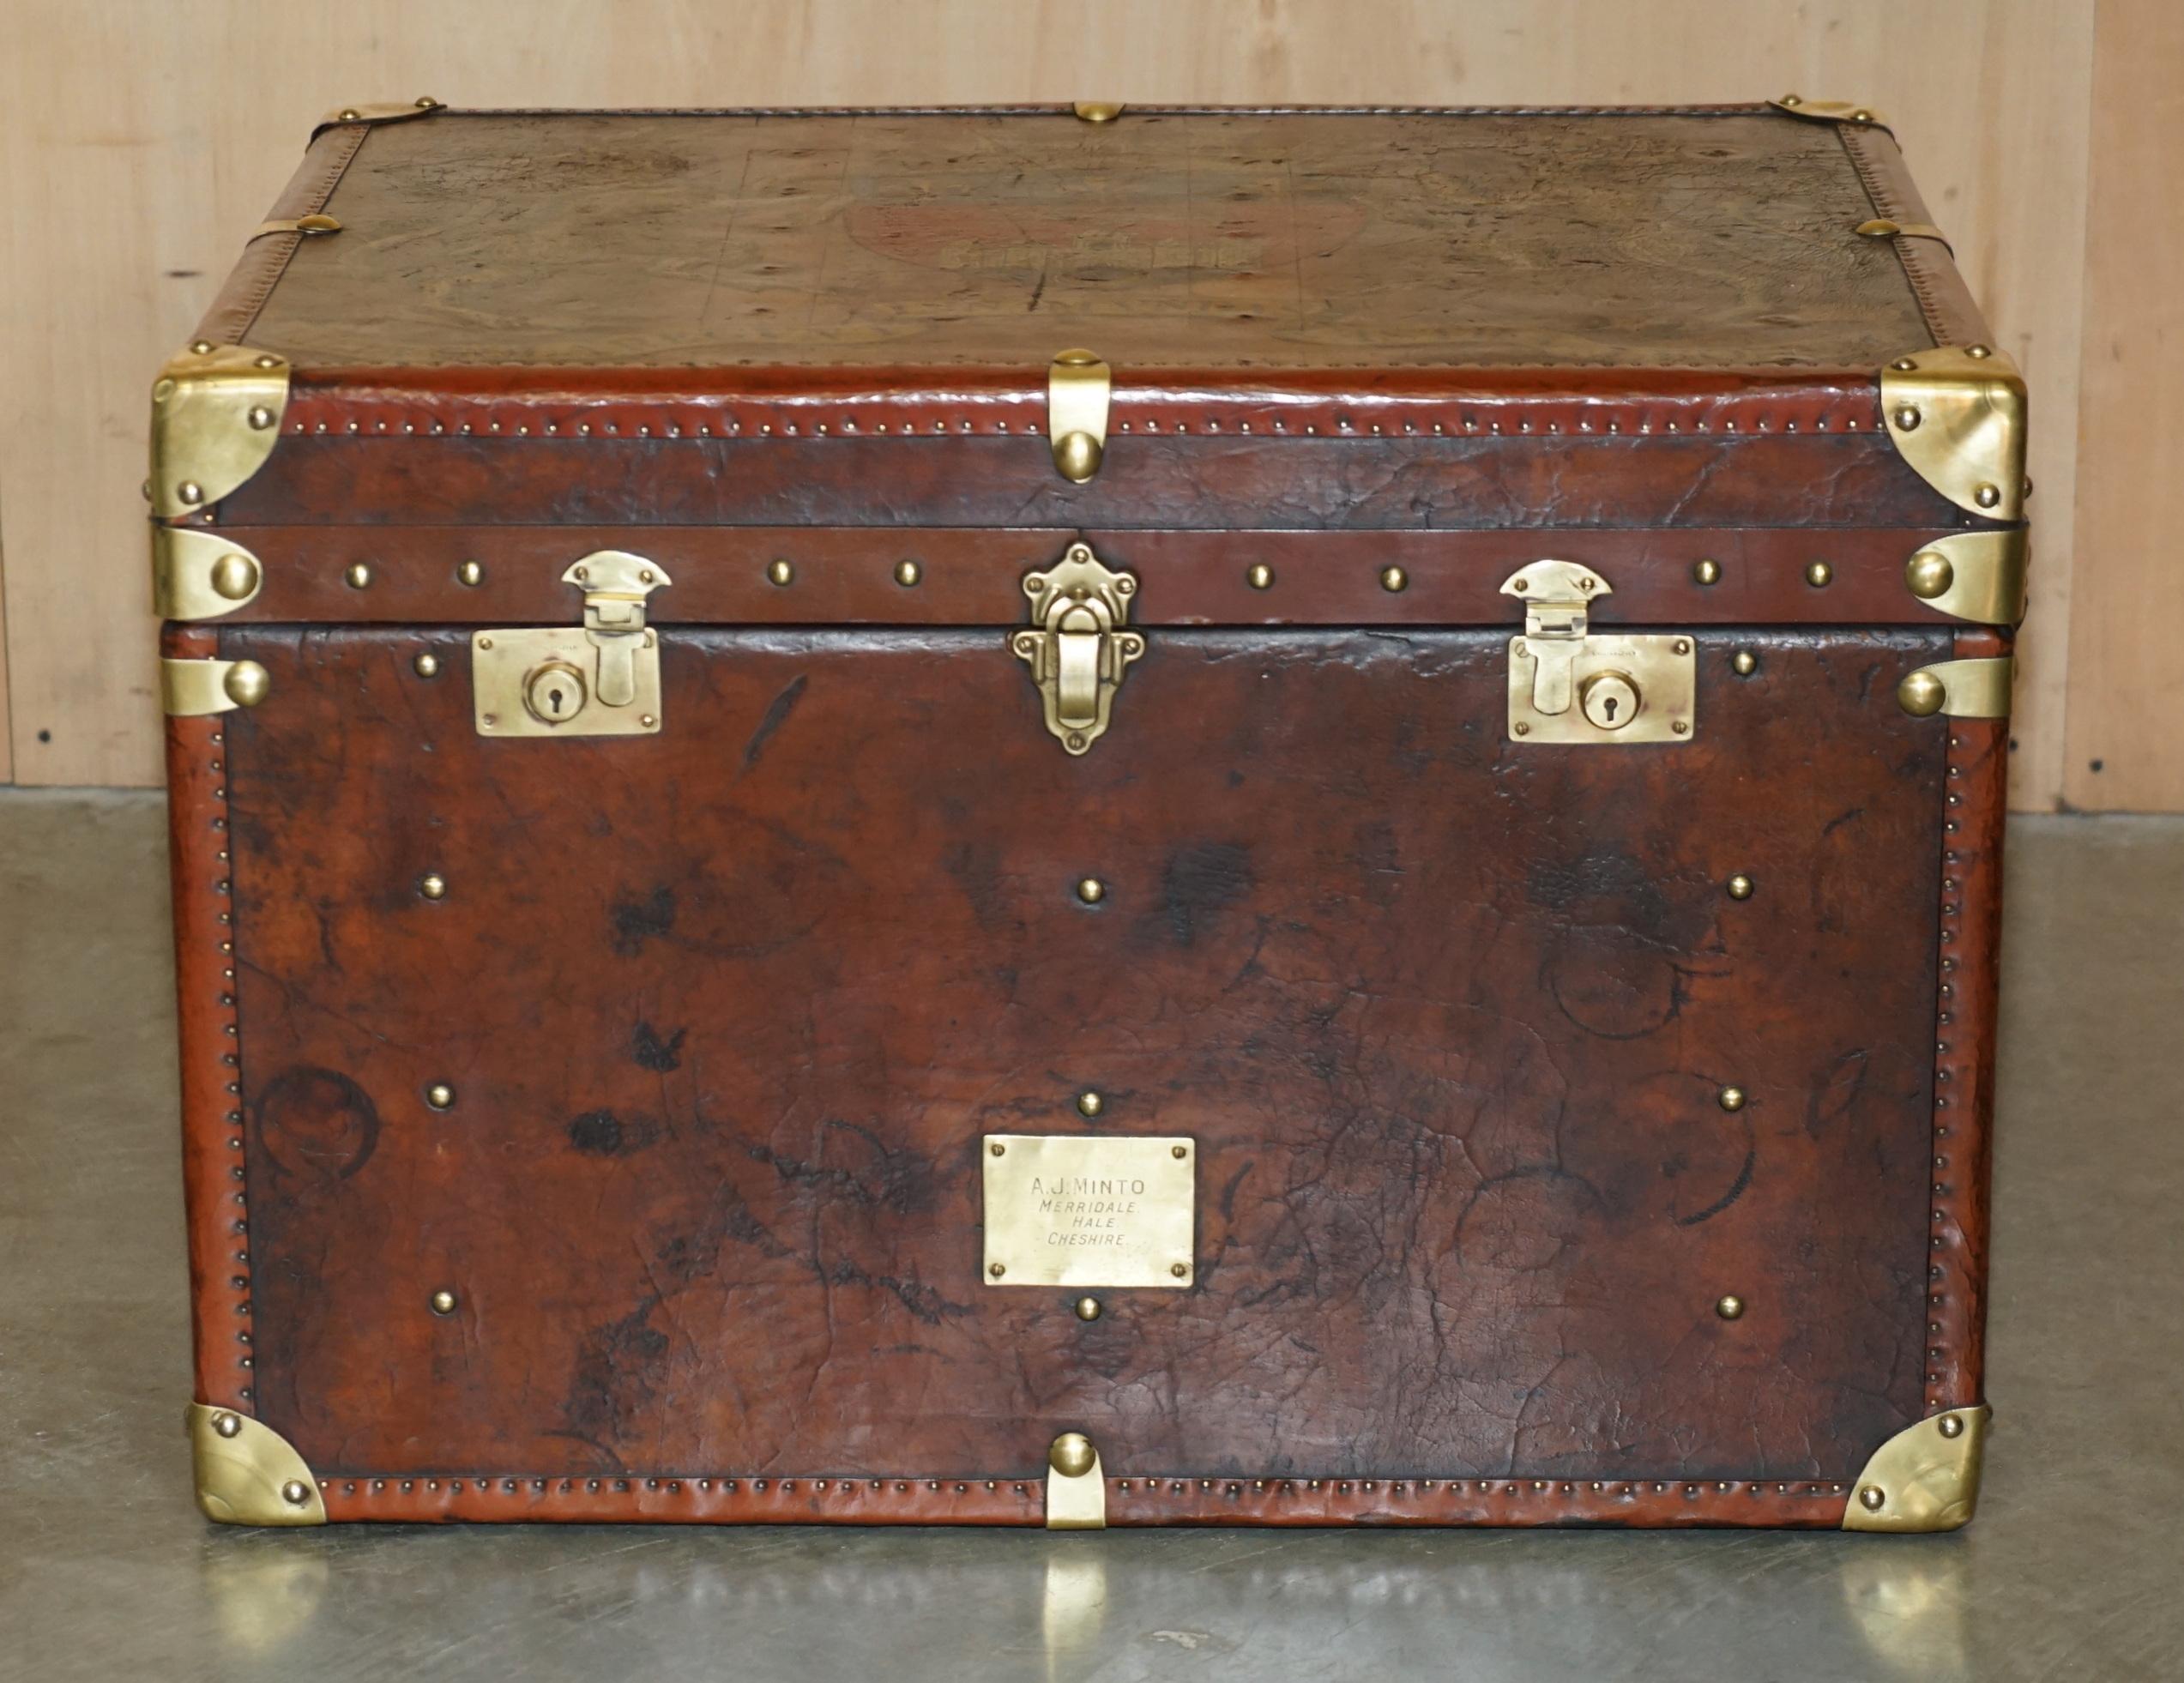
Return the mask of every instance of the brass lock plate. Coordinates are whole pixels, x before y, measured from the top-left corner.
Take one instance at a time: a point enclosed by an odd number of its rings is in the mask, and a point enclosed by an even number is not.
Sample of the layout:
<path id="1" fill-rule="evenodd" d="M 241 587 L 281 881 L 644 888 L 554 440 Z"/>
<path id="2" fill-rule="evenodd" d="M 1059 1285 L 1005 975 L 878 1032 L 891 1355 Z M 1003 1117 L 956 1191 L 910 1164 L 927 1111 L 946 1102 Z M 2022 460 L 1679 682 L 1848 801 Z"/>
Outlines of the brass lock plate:
<path id="1" fill-rule="evenodd" d="M 1590 635 L 1587 636 L 1570 657 L 1570 704 L 1560 713 L 1542 712 L 1536 701 L 1542 657 L 1553 661 L 1556 653 L 1540 650 L 1526 636 L 1512 638 L 1509 646 L 1508 727 L 1511 738 L 1531 744 L 1595 744 L 1674 743 L 1688 741 L 1695 729 L 1696 664 L 1693 641 L 1688 635 Z"/>
<path id="2" fill-rule="evenodd" d="M 985 1242 L 982 1276 L 988 1286 L 1185 1288 L 1194 1281 L 1196 1142 L 1186 1137 L 994 1134 L 981 1141 Z"/>
<path id="3" fill-rule="evenodd" d="M 600 652 L 582 626 L 483 630 L 472 636 L 472 667 L 475 726 L 480 735 L 516 738 L 649 735 L 659 733 L 661 714 L 658 632 L 649 628 L 628 638 L 632 696 L 626 705 L 610 705 L 596 693 Z"/>

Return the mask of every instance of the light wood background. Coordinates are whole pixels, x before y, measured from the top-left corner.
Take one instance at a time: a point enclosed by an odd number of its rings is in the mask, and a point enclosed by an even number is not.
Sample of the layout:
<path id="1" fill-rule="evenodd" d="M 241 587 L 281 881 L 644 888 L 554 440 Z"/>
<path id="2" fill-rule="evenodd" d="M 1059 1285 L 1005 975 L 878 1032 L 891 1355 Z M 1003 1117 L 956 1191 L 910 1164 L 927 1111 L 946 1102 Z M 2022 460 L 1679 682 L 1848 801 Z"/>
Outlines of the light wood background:
<path id="1" fill-rule="evenodd" d="M 1793 91 L 1872 102 L 1887 113 L 1974 288 L 2033 387 L 2036 575 L 2016 710 L 2018 805 L 2184 810 L 2184 734 L 2168 722 L 2163 539 L 2184 528 L 2184 4 L 2176 0 L 0 0 L 7 45 L 0 66 L 0 778 L 34 784 L 154 784 L 160 775 L 139 486 L 149 377 L 186 334 L 296 161 L 311 121 L 340 103 L 433 95 L 458 105 L 661 106 L 1120 99 L 1209 102 L 1602 103 L 1747 100 Z"/>

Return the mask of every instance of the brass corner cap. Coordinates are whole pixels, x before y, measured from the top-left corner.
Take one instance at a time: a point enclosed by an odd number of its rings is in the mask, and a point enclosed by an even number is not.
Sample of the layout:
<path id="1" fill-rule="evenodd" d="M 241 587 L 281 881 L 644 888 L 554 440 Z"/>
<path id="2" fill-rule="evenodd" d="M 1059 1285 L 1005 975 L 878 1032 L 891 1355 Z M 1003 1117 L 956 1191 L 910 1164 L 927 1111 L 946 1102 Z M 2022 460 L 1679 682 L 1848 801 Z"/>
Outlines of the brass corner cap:
<path id="1" fill-rule="evenodd" d="M 290 386 L 291 367 L 285 357 L 245 346 L 219 346 L 200 339 L 166 361 L 152 389 L 150 474 L 146 487 L 154 516 L 176 519 L 206 509 L 241 486 L 268 460 L 277 440 Z"/>
<path id="2" fill-rule="evenodd" d="M 255 1526 L 313 1526 L 329 1523 L 321 1493 L 309 1467 L 285 1439 L 255 1418 L 234 1409 L 192 1402 L 185 1412 L 185 1426 L 191 1442 L 197 1505 L 207 1517 L 218 1523 Z"/>
<path id="3" fill-rule="evenodd" d="M 1845 1531 L 1928 1533 L 1959 1529 L 1974 1517 L 1982 1469 L 1984 1439 L 1993 1411 L 1983 1404 L 1939 1413 L 1899 1432 L 1876 1450 L 1855 1482 L 1842 1526 Z"/>
<path id="4" fill-rule="evenodd" d="M 413 100 L 358 104 L 341 106 L 326 113 L 314 126 L 311 134 L 313 139 L 329 127 L 349 124 L 379 124 L 422 117 L 446 108 L 443 101 L 431 96 L 421 96 Z"/>
<path id="5" fill-rule="evenodd" d="M 1892 359 L 1879 373 L 1884 427 L 1902 456 L 1927 482 L 1959 508 L 1996 522 L 2019 521 L 2024 511 L 2027 407 L 2026 384 L 2012 358 L 1990 346 L 1977 344 L 1915 352 Z"/>
<path id="6" fill-rule="evenodd" d="M 1852 126 L 1878 128 L 1892 132 L 1886 118 L 1876 108 L 1854 101 L 1808 100 L 1793 92 L 1767 101 L 1768 106 L 1785 114 L 1808 121 L 1837 123 Z"/>

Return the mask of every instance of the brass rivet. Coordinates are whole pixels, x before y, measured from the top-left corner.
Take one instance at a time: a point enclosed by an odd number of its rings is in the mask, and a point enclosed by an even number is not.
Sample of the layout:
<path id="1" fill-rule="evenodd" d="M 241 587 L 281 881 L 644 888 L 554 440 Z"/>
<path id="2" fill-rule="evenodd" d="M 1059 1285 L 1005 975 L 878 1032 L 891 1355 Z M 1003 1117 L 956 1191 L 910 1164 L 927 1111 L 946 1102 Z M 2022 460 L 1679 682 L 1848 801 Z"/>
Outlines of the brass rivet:
<path id="1" fill-rule="evenodd" d="M 1740 1296 L 1731 1294 L 1722 1296 L 1716 1304 L 1715 1310 L 1718 1317 L 1725 1320 L 1736 1320 L 1745 1313 L 1746 1306 L 1744 1301 Z"/>
<path id="2" fill-rule="evenodd" d="M 894 576 L 896 582 L 903 588 L 914 588 L 920 582 L 922 576 L 922 565 L 914 559 L 907 558 L 898 562 L 894 570 Z"/>
<path id="3" fill-rule="evenodd" d="M 1096 904 L 1103 900 L 1106 893 L 1106 885 L 1097 878 L 1088 877 L 1080 880 L 1076 886 L 1076 893 L 1078 899 L 1085 904 Z"/>
<path id="4" fill-rule="evenodd" d="M 1246 575 L 1247 582 L 1251 588 L 1258 590 L 1269 589 L 1274 582 L 1275 575 L 1270 566 L 1262 563 L 1253 564 L 1248 568 Z"/>
<path id="5" fill-rule="evenodd" d="M 1753 881 L 1749 876 L 1740 873 L 1729 878 L 1726 884 L 1726 890 L 1729 897 L 1737 901 L 1744 901 L 1751 898 L 1754 890 Z"/>
<path id="6" fill-rule="evenodd" d="M 428 900 L 437 901 L 444 897 L 447 891 L 447 884 L 443 877 L 436 872 L 428 872 L 420 878 L 418 885 L 420 895 Z"/>
<path id="7" fill-rule="evenodd" d="M 1095 1090 L 1089 1089 L 1080 1093 L 1075 1103 L 1080 1113 L 1088 1118 L 1099 1116 L 1104 1108 L 1104 1101 L 1101 1095 Z"/>
<path id="8" fill-rule="evenodd" d="M 1672 653 L 1680 655 L 1689 654 L 1692 651 L 1692 645 L 1688 639 L 1678 638 L 1672 642 Z"/>
<path id="9" fill-rule="evenodd" d="M 254 359 L 254 365 L 262 369 L 270 369 L 278 365 L 280 359 L 276 357 L 268 354 L 261 354 Z"/>
<path id="10" fill-rule="evenodd" d="M 1992 355 L 1991 348 L 1984 344 L 1975 344 L 1967 347 L 1967 354 L 1976 359 L 1984 359 Z"/>
<path id="11" fill-rule="evenodd" d="M 1991 509 L 1998 505 L 2000 499 L 2000 492 L 1997 486 L 1990 483 L 1982 483 L 1975 489 L 1975 501 L 1981 509 Z"/>
<path id="12" fill-rule="evenodd" d="M 1897 695 L 1899 705 L 1905 713 L 1916 717 L 1928 717 L 1938 713 L 1947 700 L 1946 685 L 1929 670 L 1921 669 L 1907 675 L 1897 685 Z"/>
<path id="13" fill-rule="evenodd" d="M 446 1111 L 452 1107 L 456 1097 L 456 1092 L 449 1083 L 437 1083 L 428 1087 L 425 1093 L 426 1102 L 435 1111 Z"/>
<path id="14" fill-rule="evenodd" d="M 440 665 L 437 656 L 430 651 L 417 654 L 413 661 L 413 669 L 419 677 L 428 679 L 437 676 L 440 669 Z"/>
<path id="15" fill-rule="evenodd" d="M 430 1306 L 434 1314 L 444 1316 L 453 1313 L 457 1306 L 457 1298 L 454 1292 L 445 1288 L 433 1292 L 430 1300 Z"/>
<path id="16" fill-rule="evenodd" d="M 1103 457 L 1103 448 L 1101 441 L 1084 431 L 1073 431 L 1063 436 L 1055 447 L 1054 456 L 1058 468 L 1065 478 L 1076 484 L 1087 483 L 1098 471 Z"/>
<path id="17" fill-rule="evenodd" d="M 417 108 L 422 110 L 430 110 L 437 108 L 441 103 L 436 98 L 430 96 L 420 96 L 414 102 Z"/>
<path id="18" fill-rule="evenodd" d="M 767 575 L 770 582 L 776 586 L 786 587 L 793 582 L 794 576 L 794 566 L 786 558 L 777 558 L 769 564 L 767 570 Z"/>
<path id="19" fill-rule="evenodd" d="M 214 563 L 210 574 L 210 582 L 215 593 L 225 600 L 239 602 L 250 598 L 258 589 L 261 576 L 259 567 L 252 558 L 243 554 L 232 552 L 222 556 Z"/>
<path id="20" fill-rule="evenodd" d="M 371 567 L 363 561 L 352 564 L 346 570 L 344 576 L 348 586 L 353 589 L 365 590 L 372 583 L 373 574 Z"/>
<path id="21" fill-rule="evenodd" d="M 193 353 L 200 355 L 209 354 L 214 347 L 211 341 L 201 339 L 192 342 L 190 348 Z"/>
<path id="22" fill-rule="evenodd" d="M 1850 119 L 1854 124 L 1870 124 L 1874 120 L 1873 112 L 1864 109 L 1857 109 L 1850 112 Z"/>
<path id="23" fill-rule="evenodd" d="M 289 1480 L 281 1486 L 281 1493 L 283 1500 L 292 1506 L 301 1506 L 308 1503 L 311 1493 L 310 1488 L 303 1481 Z"/>
<path id="24" fill-rule="evenodd" d="M 1964 1430 L 1964 1422 L 1961 1417 L 1953 1414 L 1941 1416 L 1938 1423 L 1938 1429 L 1946 1439 L 1954 1439 L 1961 1435 Z"/>
<path id="25" fill-rule="evenodd" d="M 1529 735 L 1530 727 L 1528 723 L 1522 721 L 1517 721 L 1511 725 L 1512 733 L 1517 736 L 1521 737 Z"/>
<path id="26" fill-rule="evenodd" d="M 1056 354 L 1053 359 L 1055 363 L 1066 366 L 1092 366 L 1101 360 L 1096 353 L 1083 348 L 1065 348 Z"/>
<path id="27" fill-rule="evenodd" d="M 1005 1265 L 998 1262 L 989 1264 L 988 1270 L 990 1276 L 996 1279 L 1003 1277 L 1005 1273 Z"/>
<path id="28" fill-rule="evenodd" d="M 998 1142 L 993 1142 L 989 1148 L 992 1156 L 999 1157 L 1005 1155 L 1006 1147 L 1005 1143 Z"/>
<path id="29" fill-rule="evenodd" d="M 1187 1148 L 1180 1143 L 1171 1148 L 1171 1156 L 1179 1160 L 1185 1158 L 1187 1155 Z"/>
<path id="30" fill-rule="evenodd" d="M 476 587 L 481 583 L 485 576 L 485 570 L 481 564 L 474 559 L 464 561 L 459 564 L 456 571 L 456 576 L 460 583 L 467 587 Z"/>
<path id="31" fill-rule="evenodd" d="M 1084 1322 L 1090 1322 L 1098 1319 L 1102 1312 L 1102 1306 L 1096 1297 L 1088 1295 L 1077 1299 L 1073 1307 L 1077 1318 Z"/>
<path id="32" fill-rule="evenodd" d="M 184 504 L 193 506 L 202 504 L 203 498 L 202 488 L 195 481 L 184 480 L 178 486 L 178 495 Z"/>
<path id="33" fill-rule="evenodd" d="M 1673 733 L 1680 736 L 1690 733 L 1690 723 L 1686 721 L 1679 719 L 1672 721 L 1671 727 Z"/>
<path id="34" fill-rule="evenodd" d="M 1816 560 L 1808 564 L 1805 570 L 1805 576 L 1808 584 L 1816 588 L 1826 588 L 1831 582 L 1834 576 L 1831 565 L 1826 562 Z"/>
<path id="35" fill-rule="evenodd" d="M 1896 371 L 1913 371 L 1918 365 L 1914 359 L 1907 357 L 1896 359 L 1891 365 Z"/>
<path id="36" fill-rule="evenodd" d="M 1734 1113 L 1741 1110 L 1747 1103 L 1747 1095 L 1742 1089 L 1730 1084 L 1721 1089 L 1717 1096 L 1717 1101 L 1722 1110 Z"/>
<path id="37" fill-rule="evenodd" d="M 265 406 L 254 406 L 249 411 L 246 418 L 249 425 L 254 430 L 262 431 L 270 428 L 276 419 L 274 412 Z"/>
<path id="38" fill-rule="evenodd" d="M 1095 124 L 1111 122 L 1120 114 L 1124 107 L 1120 102 L 1076 102 L 1071 108 L 1077 119 Z"/>
<path id="39" fill-rule="evenodd" d="M 222 685 L 225 693 L 240 707 L 251 708 L 260 704 L 269 694 L 269 676 L 264 667 L 255 661 L 243 661 L 236 663 L 226 674 Z"/>
<path id="40" fill-rule="evenodd" d="M 1885 1505 L 1886 1499 L 1885 1493 L 1880 1487 L 1869 1485 L 1861 1488 L 1859 1493 L 1859 1500 L 1861 1505 L 1870 1511 L 1878 1511 Z"/>
<path id="41" fill-rule="evenodd" d="M 1049 1463 L 1055 1471 L 1070 1477 L 1080 1476 L 1089 1472 L 1096 1459 L 1093 1446 L 1083 1434 L 1072 1432 L 1061 1434 L 1053 1440 L 1049 1451 Z"/>
<path id="42" fill-rule="evenodd" d="M 1722 570 L 1718 562 L 1710 558 L 1703 558 L 1696 563 L 1692 569 L 1692 575 L 1696 582 L 1702 586 L 1711 586 L 1718 582 L 1722 576 Z"/>
<path id="43" fill-rule="evenodd" d="M 352 122 L 360 120 L 361 112 L 354 108 L 345 108 L 339 114 L 339 121 Z"/>
<path id="44" fill-rule="evenodd" d="M 242 1428 L 242 1421 L 237 1415 L 223 1411 L 214 1415 L 211 1422 L 213 1428 L 219 1436 L 231 1439 L 238 1435 Z"/>
<path id="45" fill-rule="evenodd" d="M 1893 413 L 1891 419 L 1897 429 L 1905 431 L 1914 431 L 1921 425 L 1922 418 L 1920 409 L 1915 405 L 1904 404 L 1897 407 Z"/>
<path id="46" fill-rule="evenodd" d="M 1736 652 L 1733 657 L 1732 663 L 1733 669 L 1739 676 L 1749 676 L 1758 669 L 1759 661 L 1756 654 L 1747 648 Z"/>
<path id="47" fill-rule="evenodd" d="M 1179 1279 L 1187 1276 L 1189 1270 L 1189 1265 L 1180 1261 L 1171 1265 L 1170 1272 L 1173 1276 Z"/>
<path id="48" fill-rule="evenodd" d="M 1379 576 L 1381 587 L 1385 590 L 1391 593 L 1400 592 L 1406 588 L 1409 582 L 1405 570 L 1399 566 L 1391 565 L 1383 569 Z"/>
<path id="49" fill-rule="evenodd" d="M 1906 583 L 1914 595 L 1924 600 L 1932 600 L 1944 594 L 1953 582 L 1953 566 L 1946 555 L 1935 551 L 1922 551 L 1913 556 L 1905 569 Z"/>
<path id="50" fill-rule="evenodd" d="M 657 721 L 655 716 L 649 714 L 640 714 L 640 724 L 643 728 L 649 729 L 654 727 Z"/>

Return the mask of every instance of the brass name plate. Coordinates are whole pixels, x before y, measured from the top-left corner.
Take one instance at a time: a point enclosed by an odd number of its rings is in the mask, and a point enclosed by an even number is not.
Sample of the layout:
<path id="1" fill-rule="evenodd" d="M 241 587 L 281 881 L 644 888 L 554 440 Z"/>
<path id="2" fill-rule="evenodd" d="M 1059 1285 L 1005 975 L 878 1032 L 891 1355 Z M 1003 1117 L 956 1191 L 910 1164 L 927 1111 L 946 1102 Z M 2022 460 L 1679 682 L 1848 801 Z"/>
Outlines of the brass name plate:
<path id="1" fill-rule="evenodd" d="M 1195 1142 L 1189 1137 L 995 1135 L 984 1139 L 985 1281 L 987 1285 L 1179 1288 L 1191 1285 L 1195 1273 Z"/>

